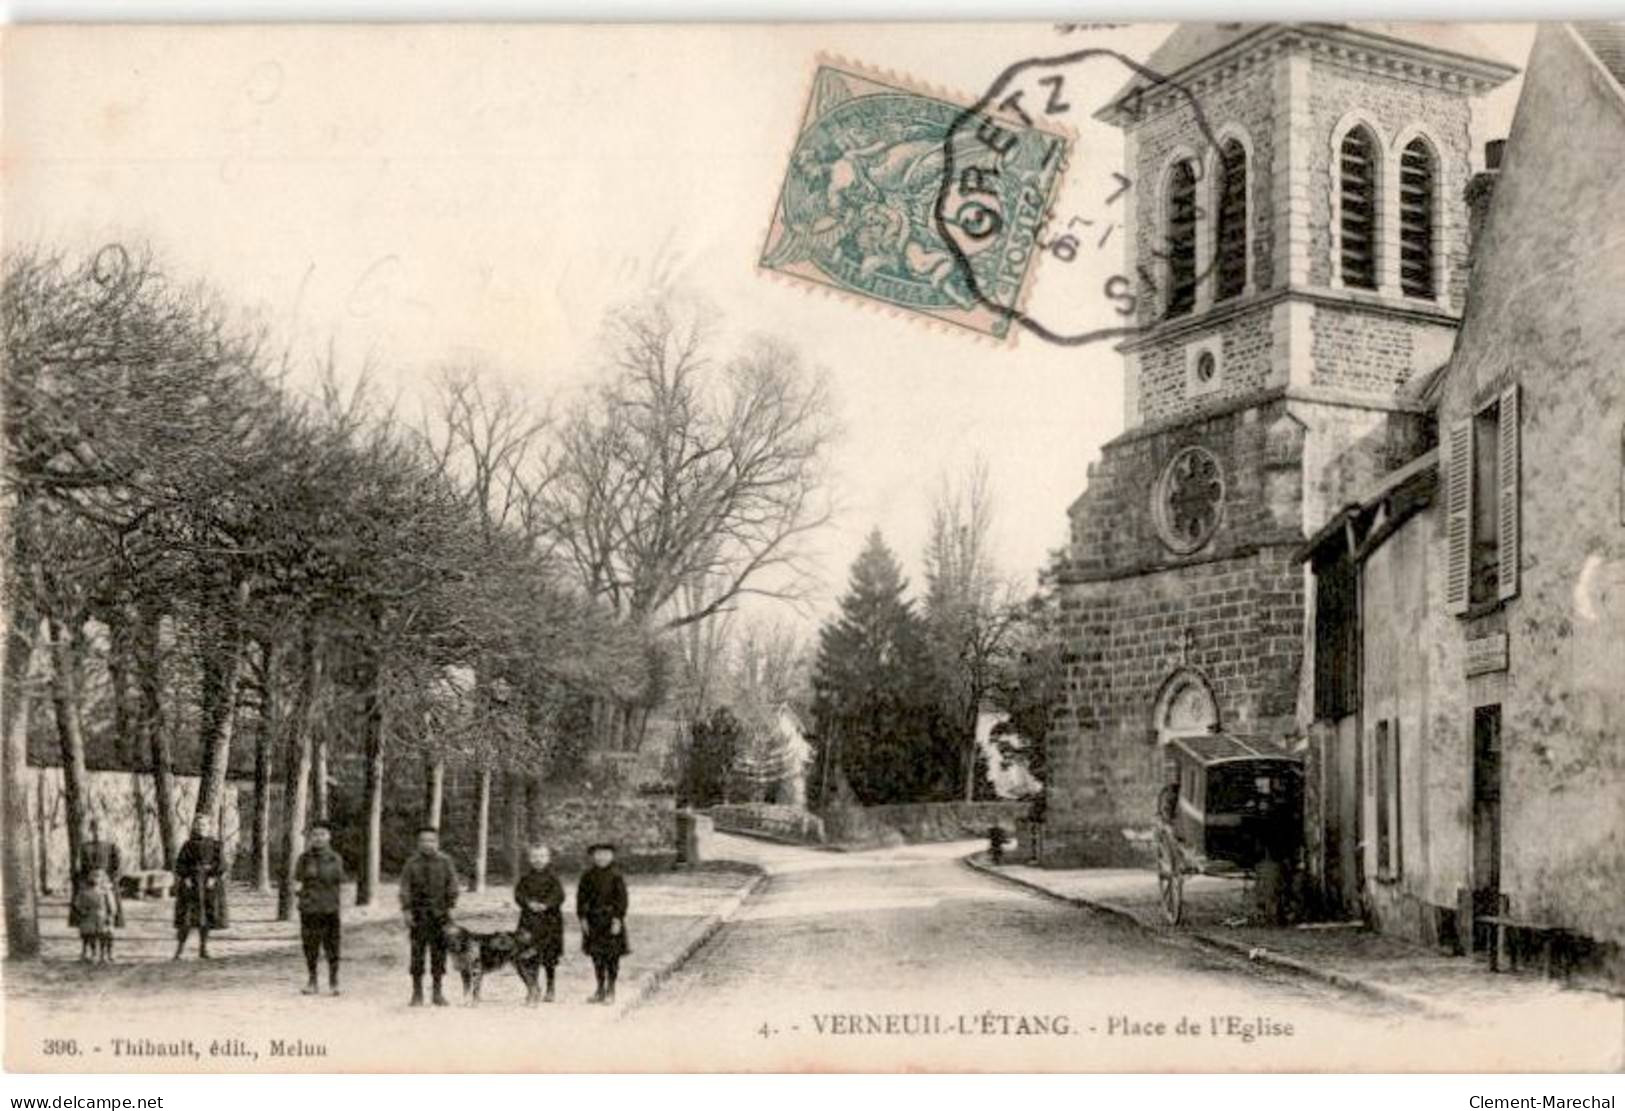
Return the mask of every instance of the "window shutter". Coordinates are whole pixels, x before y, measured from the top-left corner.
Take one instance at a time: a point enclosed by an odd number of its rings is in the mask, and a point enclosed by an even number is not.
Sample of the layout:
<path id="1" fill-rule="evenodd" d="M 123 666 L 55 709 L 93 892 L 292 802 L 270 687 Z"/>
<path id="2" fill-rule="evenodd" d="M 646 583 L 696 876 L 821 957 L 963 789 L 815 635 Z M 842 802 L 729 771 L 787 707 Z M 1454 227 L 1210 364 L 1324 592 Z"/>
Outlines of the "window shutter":
<path id="1" fill-rule="evenodd" d="M 1215 300 L 1224 300 L 1241 294 L 1245 291 L 1247 264 L 1247 168 L 1245 150 L 1239 141 L 1231 139 L 1221 147 L 1220 162 L 1221 170 L 1217 219 L 1217 258 L 1218 276 Z"/>
<path id="2" fill-rule="evenodd" d="M 1401 721 L 1397 716 L 1393 721 L 1391 734 L 1393 778 L 1393 825 L 1392 874 L 1397 879 L 1403 876 L 1404 841 L 1403 806 L 1403 750 L 1401 738 Z"/>
<path id="3" fill-rule="evenodd" d="M 1504 600 L 1517 596 L 1520 558 L 1519 513 L 1520 424 L 1518 386 L 1514 384 L 1503 391 L 1499 401 L 1499 416 L 1498 503 L 1497 510 L 1498 532 L 1498 599 Z"/>
<path id="4" fill-rule="evenodd" d="M 1170 176 L 1167 200 L 1167 243 L 1169 289 L 1166 316 L 1173 317 L 1189 313 L 1195 305 L 1198 280 L 1197 269 L 1197 225 L 1200 217 L 1196 196 L 1197 175 L 1194 160 L 1186 158 L 1175 165 Z"/>
<path id="5" fill-rule="evenodd" d="M 1466 613 L 1469 601 L 1472 507 L 1472 420 L 1468 418 L 1452 423 L 1445 445 L 1446 576 L 1445 599 L 1447 613 L 1457 615 Z"/>
<path id="6" fill-rule="evenodd" d="M 1434 236 L 1436 177 L 1433 155 L 1426 141 L 1419 137 L 1408 144 L 1402 153 L 1400 164 L 1400 200 L 1399 223 L 1402 291 L 1407 295 L 1431 299 L 1435 297 L 1435 251 Z"/>
<path id="7" fill-rule="evenodd" d="M 1364 127 L 1357 127 L 1345 136 L 1341 145 L 1339 162 L 1341 199 L 1340 228 L 1341 252 L 1341 274 L 1345 286 L 1377 289 L 1377 192 L 1379 172 L 1376 141 Z"/>

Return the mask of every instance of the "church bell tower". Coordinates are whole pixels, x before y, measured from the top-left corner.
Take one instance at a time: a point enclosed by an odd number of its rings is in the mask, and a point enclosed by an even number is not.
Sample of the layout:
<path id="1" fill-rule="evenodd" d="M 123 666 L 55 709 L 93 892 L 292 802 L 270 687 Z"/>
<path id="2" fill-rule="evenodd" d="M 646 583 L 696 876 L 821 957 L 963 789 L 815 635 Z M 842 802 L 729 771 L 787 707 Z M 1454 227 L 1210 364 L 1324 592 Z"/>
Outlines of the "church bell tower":
<path id="1" fill-rule="evenodd" d="M 1220 730 L 1289 744 L 1297 730 L 1307 604 L 1306 573 L 1296 557 L 1305 537 L 1427 435 L 1418 387 L 1448 357 L 1465 296 L 1472 101 L 1514 75 L 1453 26 L 1414 24 L 1181 25 L 1147 62 L 1162 82 L 1135 79 L 1100 116 L 1124 132 L 1128 201 L 1125 274 L 1135 275 L 1139 332 L 1119 347 L 1125 371 L 1125 430 L 1105 447 L 1071 513 L 1071 546 L 1062 586 L 1069 644 L 1068 700 L 1052 736 L 1045 856 L 1047 864 L 1110 863 L 1129 852 L 1121 830 L 1148 824 L 1165 769 L 1161 746 L 1180 733 Z"/>

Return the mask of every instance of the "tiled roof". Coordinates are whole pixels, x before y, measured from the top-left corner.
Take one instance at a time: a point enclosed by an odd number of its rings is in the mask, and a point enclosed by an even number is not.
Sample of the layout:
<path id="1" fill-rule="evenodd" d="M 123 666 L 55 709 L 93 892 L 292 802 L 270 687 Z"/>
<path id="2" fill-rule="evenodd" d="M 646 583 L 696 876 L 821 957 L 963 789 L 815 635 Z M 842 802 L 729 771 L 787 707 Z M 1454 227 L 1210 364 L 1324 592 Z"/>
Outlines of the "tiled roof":
<path id="1" fill-rule="evenodd" d="M 1592 22 L 1572 24 L 1574 28 L 1603 66 L 1621 85 L 1625 87 L 1625 24 L 1615 23 Z"/>
<path id="2" fill-rule="evenodd" d="M 1226 760 L 1247 759 L 1297 759 L 1275 744 L 1263 738 L 1226 733 L 1210 733 L 1174 737 L 1171 743 L 1184 750 L 1203 765 Z"/>

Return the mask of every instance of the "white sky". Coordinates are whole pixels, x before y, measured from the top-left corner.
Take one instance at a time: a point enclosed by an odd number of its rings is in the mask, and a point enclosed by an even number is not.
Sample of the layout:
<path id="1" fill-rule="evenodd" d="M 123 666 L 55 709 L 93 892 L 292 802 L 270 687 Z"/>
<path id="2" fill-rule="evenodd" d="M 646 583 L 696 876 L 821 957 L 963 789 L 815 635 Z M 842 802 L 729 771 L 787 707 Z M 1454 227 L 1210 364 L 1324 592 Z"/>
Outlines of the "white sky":
<path id="1" fill-rule="evenodd" d="M 4 240 L 89 248 L 113 238 L 150 240 L 179 276 L 206 278 L 267 318 L 278 336 L 308 355 L 334 342 L 352 368 L 368 355 L 408 395 L 438 363 L 478 355 L 538 396 L 558 396 L 581 381 L 604 309 L 667 276 L 716 304 L 731 331 L 780 333 L 830 372 L 846 432 L 836 451 L 839 517 L 820 543 L 824 606 L 832 602 L 867 531 L 878 524 L 915 579 L 937 476 L 985 455 L 1000 503 L 999 556 L 1007 570 L 1029 575 L 1066 534 L 1065 508 L 1083 489 L 1086 464 L 1122 425 L 1121 360 L 1105 345 L 1058 349 L 1028 336 L 1011 346 L 976 340 L 757 273 L 755 265 L 820 51 L 974 97 L 1014 60 L 1092 45 L 1144 59 L 1171 27 L 1151 24 L 1064 38 L 1047 24 L 547 28 L 538 26 L 8 29 L 4 60 Z M 1507 133 L 1516 80 L 1475 115 L 1475 143 Z M 1533 30 L 1479 29 L 1506 59 L 1522 64 Z M 1080 147 L 1120 158 L 1118 136 L 1081 113 Z M 1115 250 L 1066 276 L 1092 289 L 1121 264 Z M 1097 105 L 1117 90 L 1100 83 Z"/>

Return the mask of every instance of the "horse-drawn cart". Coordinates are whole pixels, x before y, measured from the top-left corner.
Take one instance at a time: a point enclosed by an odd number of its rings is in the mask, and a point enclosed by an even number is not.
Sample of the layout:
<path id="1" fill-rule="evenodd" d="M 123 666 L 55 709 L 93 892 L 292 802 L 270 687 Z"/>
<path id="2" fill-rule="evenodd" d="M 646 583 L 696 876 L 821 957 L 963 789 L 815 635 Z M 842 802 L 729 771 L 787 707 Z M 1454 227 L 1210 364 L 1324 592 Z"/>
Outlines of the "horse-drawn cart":
<path id="1" fill-rule="evenodd" d="M 1160 900 L 1168 924 L 1177 925 L 1184 915 L 1184 877 L 1195 874 L 1254 880 L 1268 916 L 1278 919 L 1297 866 L 1302 840 L 1302 764 L 1298 759 L 1263 741 L 1220 733 L 1176 737 L 1167 744 L 1177 777 L 1159 793 L 1155 841 Z"/>

